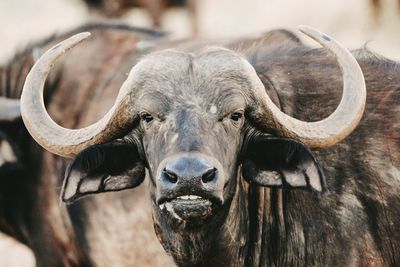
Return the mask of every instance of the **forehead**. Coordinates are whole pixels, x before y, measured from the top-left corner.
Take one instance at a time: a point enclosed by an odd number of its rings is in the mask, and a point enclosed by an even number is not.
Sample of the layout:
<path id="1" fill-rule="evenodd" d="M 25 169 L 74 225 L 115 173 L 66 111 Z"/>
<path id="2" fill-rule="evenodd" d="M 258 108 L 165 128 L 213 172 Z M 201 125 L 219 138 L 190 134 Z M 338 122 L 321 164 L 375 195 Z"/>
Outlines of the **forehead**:
<path id="1" fill-rule="evenodd" d="M 149 98 L 160 98 L 160 96 L 165 96 L 165 98 L 171 98 L 175 101 L 187 101 L 196 99 L 206 101 L 219 102 L 226 98 L 243 97 L 243 88 L 247 87 L 249 83 L 247 78 L 244 64 L 244 60 L 233 52 L 222 48 L 209 48 L 197 53 L 188 53 L 169 50 L 156 53 L 145 58 L 141 63 L 140 72 L 141 86 L 141 96 L 142 100 Z"/>

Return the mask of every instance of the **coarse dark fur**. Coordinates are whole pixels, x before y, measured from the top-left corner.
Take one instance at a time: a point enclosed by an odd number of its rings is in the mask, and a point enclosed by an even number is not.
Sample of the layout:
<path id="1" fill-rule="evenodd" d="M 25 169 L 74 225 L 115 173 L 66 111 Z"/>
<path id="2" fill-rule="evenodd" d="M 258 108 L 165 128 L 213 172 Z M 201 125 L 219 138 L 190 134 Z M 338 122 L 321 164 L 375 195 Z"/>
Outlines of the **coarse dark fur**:
<path id="1" fill-rule="evenodd" d="M 133 131 L 117 141 L 136 148 L 139 154 L 133 159 L 148 168 L 154 220 L 156 233 L 165 249 L 179 266 L 399 266 L 400 231 L 400 182 L 399 178 L 400 160 L 400 115 L 399 64 L 379 57 L 365 49 L 353 52 L 364 73 L 368 91 L 366 111 L 360 125 L 346 140 L 331 148 L 314 151 L 315 157 L 302 144 L 289 140 L 270 141 L 272 135 L 263 136 L 253 121 L 245 115 L 239 137 L 232 134 L 234 129 L 226 120 L 227 133 L 212 133 L 207 123 L 191 105 L 177 115 L 176 124 L 161 128 L 151 138 L 147 124 L 132 125 Z M 36 218 L 21 221 L 28 225 L 28 245 L 33 248 L 42 265 L 80 266 L 98 264 L 106 266 L 116 259 L 126 266 L 137 263 L 136 259 L 123 254 L 124 247 L 112 250 L 116 257 L 109 256 L 106 244 L 117 245 L 112 238 L 148 230 L 142 223 L 139 230 L 130 216 L 146 207 L 132 205 L 135 193 L 127 191 L 83 199 L 69 207 L 69 213 L 56 203 L 60 176 L 65 169 L 65 162 L 44 152 L 43 160 L 51 173 L 44 178 L 39 174 L 28 182 L 46 192 L 30 195 L 37 203 L 41 213 L 46 211 L 42 206 L 44 196 L 49 206 L 60 210 L 58 214 L 52 214 L 52 220 L 37 220 L 46 226 L 57 225 L 49 236 L 64 241 L 57 249 L 71 251 L 71 258 L 66 258 L 60 253 L 53 253 L 54 258 L 45 260 L 43 243 L 55 244 L 43 239 L 43 230 L 32 236 L 30 230 Z M 334 58 L 321 49 L 312 49 L 302 44 L 296 36 L 286 31 L 273 31 L 255 39 L 240 40 L 225 45 L 247 58 L 253 65 L 271 98 L 284 112 L 302 120 L 311 121 L 325 117 L 333 111 L 339 101 L 342 90 L 342 77 Z M 177 223 L 160 210 L 155 200 L 157 184 L 153 166 L 171 151 L 212 151 L 222 160 L 230 178 L 225 191 L 227 201 L 217 209 L 212 220 L 196 226 Z M 128 63 L 133 64 L 137 59 L 136 50 L 129 55 L 112 61 L 112 66 L 106 65 L 107 70 L 96 76 L 96 72 L 89 72 L 92 84 L 82 89 L 83 85 L 72 82 L 68 64 L 63 68 L 58 90 L 53 93 L 49 108 L 59 122 L 68 128 L 84 125 L 105 113 L 112 100 L 105 101 L 104 92 L 108 88 L 115 94 L 118 87 L 99 87 L 103 76 L 126 72 Z M 326 178 L 323 182 L 327 192 L 322 196 L 286 185 L 279 187 L 260 187 L 246 168 L 246 161 L 251 161 L 261 170 L 286 169 L 283 157 L 296 166 L 304 160 L 322 168 Z M 88 148 L 73 161 L 71 168 L 87 174 L 101 166 L 104 175 L 114 174 L 114 166 L 97 164 L 107 150 L 103 149 L 99 148 Z M 176 146 L 169 146 L 168 140 L 173 140 L 173 135 L 167 131 L 174 126 L 183 137 Z M 1 217 L 0 226 L 7 225 L 12 232 L 21 228 Z M 62 103 L 65 98 L 81 99 L 80 90 L 86 92 L 84 98 L 71 107 L 72 103 Z M 110 238 L 101 249 L 94 244 L 103 236 Z M 113 84 L 122 83 L 124 77 L 113 77 Z M 87 165 L 87 157 L 93 157 L 96 163 Z M 13 191 L 20 192 L 25 186 L 18 185 Z M 126 247 L 137 240 L 133 235 Z M 149 249 L 142 249 L 139 254 L 147 254 Z M 112 153 L 110 157 L 118 157 L 122 153 Z M 160 137 L 163 131 L 167 132 L 166 139 Z M 180 99 L 176 96 L 173 103 L 179 103 Z M 195 46 L 183 44 L 186 49 Z M 150 99 L 139 104 L 152 103 Z M 71 239 L 65 244 L 65 235 Z M 124 262 L 118 257 L 127 257 Z M 73 52 L 68 58 L 74 58 Z M 99 248 L 105 256 L 100 255 Z"/>

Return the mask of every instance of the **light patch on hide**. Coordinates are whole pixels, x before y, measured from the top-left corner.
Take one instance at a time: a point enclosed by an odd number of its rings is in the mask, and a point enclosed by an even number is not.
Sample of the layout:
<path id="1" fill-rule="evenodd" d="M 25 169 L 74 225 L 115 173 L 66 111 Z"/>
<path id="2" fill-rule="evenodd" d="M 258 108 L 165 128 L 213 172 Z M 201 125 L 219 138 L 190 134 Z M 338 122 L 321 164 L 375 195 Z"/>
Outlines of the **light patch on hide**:
<path id="1" fill-rule="evenodd" d="M 375 135 L 368 139 L 367 138 L 367 142 L 363 149 L 359 151 L 361 156 L 364 160 L 364 168 L 368 170 L 368 172 L 372 173 L 377 176 L 379 176 L 379 182 L 376 187 L 375 191 L 378 192 L 381 190 L 384 190 L 386 196 L 392 195 L 397 197 L 398 193 L 398 188 L 400 188 L 400 163 L 397 161 L 390 160 L 389 154 L 390 152 L 387 147 L 387 140 L 381 136 Z M 380 198 L 375 199 L 381 203 L 381 204 L 386 205 L 386 198 L 378 197 Z"/>
<path id="2" fill-rule="evenodd" d="M 354 217 L 359 218 L 363 217 L 364 216 L 362 210 L 363 210 L 363 206 L 362 205 L 355 195 L 351 192 L 344 192 L 340 199 L 340 201 L 342 204 L 338 210 L 338 212 L 341 222 L 344 225 L 348 225 L 351 229 L 350 225 L 354 223 L 353 219 Z"/>
<path id="3" fill-rule="evenodd" d="M 210 108 L 210 112 L 213 114 L 217 113 L 217 107 L 214 105 L 213 104 Z"/>
<path id="4" fill-rule="evenodd" d="M 171 144 L 173 144 L 177 141 L 178 137 L 178 134 L 174 134 L 172 138 L 171 139 Z"/>
<path id="5" fill-rule="evenodd" d="M 392 175 L 394 181 L 395 180 L 399 185 L 400 183 L 400 169 L 396 167 L 393 165 L 392 165 L 387 169 L 388 175 Z"/>
<path id="6" fill-rule="evenodd" d="M 17 160 L 16 156 L 10 144 L 6 141 L 2 140 L 1 142 L 0 140 L 0 166 L 1 166 L 6 163 L 11 162 L 16 162 Z"/>
<path id="7" fill-rule="evenodd" d="M 303 248 L 307 247 L 306 244 L 306 240 L 304 232 L 304 225 L 300 222 L 296 221 L 292 221 L 291 224 L 292 232 L 296 234 L 291 235 L 291 247 L 292 248 L 288 247 L 289 251 L 295 252 L 293 251 L 297 250 L 298 256 L 297 254 L 298 259 L 304 259 L 305 257 L 306 250 L 304 249 L 298 249 L 298 250 L 295 248 Z M 280 223 L 284 223 L 284 219 L 283 221 Z"/>
<path id="8" fill-rule="evenodd" d="M 88 178 L 83 180 L 80 187 L 79 188 L 79 192 L 82 193 L 92 192 L 96 192 L 99 190 L 101 182 L 101 179 L 92 179 Z"/>

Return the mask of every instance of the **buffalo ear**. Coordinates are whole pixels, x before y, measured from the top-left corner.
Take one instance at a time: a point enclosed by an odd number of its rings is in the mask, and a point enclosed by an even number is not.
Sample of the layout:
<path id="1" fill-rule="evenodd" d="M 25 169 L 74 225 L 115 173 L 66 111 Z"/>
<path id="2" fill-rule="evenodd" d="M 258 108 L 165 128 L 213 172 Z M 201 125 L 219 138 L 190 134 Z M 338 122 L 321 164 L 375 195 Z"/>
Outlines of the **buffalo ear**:
<path id="1" fill-rule="evenodd" d="M 297 141 L 290 139 L 270 137 L 258 137 L 248 144 L 242 166 L 242 172 L 244 177 L 249 183 L 256 184 L 261 186 L 276 187 L 303 188 L 313 192 L 322 193 L 326 191 L 326 186 L 324 174 L 318 162 L 308 147 Z"/>
<path id="2" fill-rule="evenodd" d="M 114 142 L 101 145 L 95 145 L 88 148 L 79 153 L 67 168 L 63 184 L 61 195 L 61 199 L 65 202 L 70 203 L 85 195 L 110 191 L 118 191 L 139 186 L 144 179 L 145 175 L 145 166 L 141 160 L 136 145 Z"/>

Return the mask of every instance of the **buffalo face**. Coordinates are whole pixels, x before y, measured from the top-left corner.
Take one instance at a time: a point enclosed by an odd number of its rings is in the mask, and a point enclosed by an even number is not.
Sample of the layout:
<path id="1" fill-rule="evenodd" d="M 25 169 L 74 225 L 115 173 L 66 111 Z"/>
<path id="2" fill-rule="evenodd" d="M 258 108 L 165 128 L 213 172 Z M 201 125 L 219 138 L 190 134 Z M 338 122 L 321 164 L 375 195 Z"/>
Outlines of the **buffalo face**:
<path id="1" fill-rule="evenodd" d="M 241 59 L 229 51 L 221 49 L 209 49 L 197 55 L 193 55 L 170 51 L 158 54 L 148 59 L 146 63 L 153 68 L 153 75 L 142 84 L 145 93 L 138 98 L 143 149 L 151 180 L 153 201 L 161 214 L 169 215 L 173 219 L 189 222 L 199 222 L 207 219 L 232 196 L 232 181 L 236 177 L 238 157 L 243 137 L 244 116 L 247 100 L 242 88 L 250 85 L 238 66 Z M 163 62 L 163 66 L 155 67 L 160 60 Z"/>

